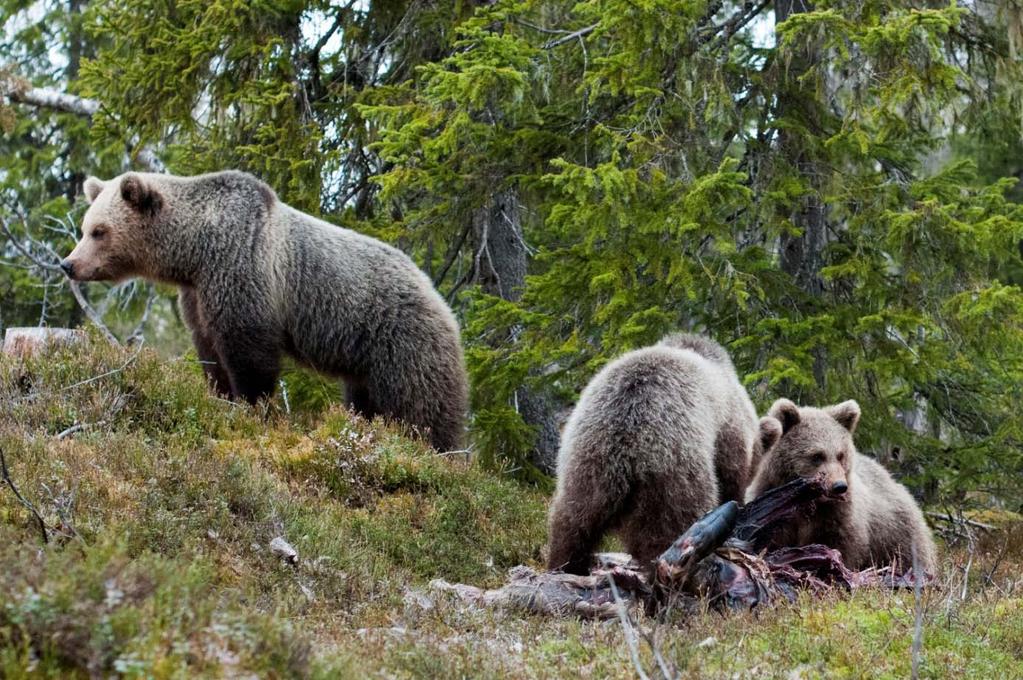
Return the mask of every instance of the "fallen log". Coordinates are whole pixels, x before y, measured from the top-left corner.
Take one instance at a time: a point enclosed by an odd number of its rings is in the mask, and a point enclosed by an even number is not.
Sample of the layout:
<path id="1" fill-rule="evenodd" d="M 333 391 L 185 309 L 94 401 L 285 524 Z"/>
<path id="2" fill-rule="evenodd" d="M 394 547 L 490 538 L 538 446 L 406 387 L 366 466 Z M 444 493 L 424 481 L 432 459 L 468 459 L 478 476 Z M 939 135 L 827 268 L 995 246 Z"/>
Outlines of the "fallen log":
<path id="1" fill-rule="evenodd" d="M 622 601 L 629 605 L 650 598 L 651 589 L 639 571 L 622 566 L 594 570 L 590 575 L 577 575 L 558 572 L 538 572 L 526 566 L 516 566 L 509 571 L 509 582 L 499 589 L 487 590 L 464 584 L 452 584 L 442 580 L 431 581 L 430 587 L 432 591 L 450 593 L 461 600 L 479 607 L 508 608 L 521 610 L 531 613 L 564 617 L 573 615 L 585 618 L 614 618 L 617 608 L 615 590 Z"/>
<path id="2" fill-rule="evenodd" d="M 849 589 L 865 587 L 910 588 L 916 584 L 913 572 L 898 575 L 890 566 L 856 571 L 846 568 L 838 551 L 823 545 L 777 546 L 772 542 L 779 529 L 813 513 L 815 503 L 827 490 L 821 478 L 807 480 L 799 479 L 765 493 L 741 509 L 733 500 L 707 513 L 671 545 L 651 566 L 637 564 L 621 554 L 598 556 L 598 565 L 584 576 L 552 572 L 539 572 L 521 565 L 509 571 L 509 583 L 493 591 L 439 580 L 431 582 L 433 591 L 449 593 L 462 601 L 481 607 L 512 608 L 538 614 L 592 618 L 614 618 L 622 604 L 627 607 L 642 606 L 651 614 L 666 607 L 685 608 L 705 603 L 715 609 L 750 609 L 775 600 L 793 600 L 802 589 L 821 593 L 836 588 Z"/>

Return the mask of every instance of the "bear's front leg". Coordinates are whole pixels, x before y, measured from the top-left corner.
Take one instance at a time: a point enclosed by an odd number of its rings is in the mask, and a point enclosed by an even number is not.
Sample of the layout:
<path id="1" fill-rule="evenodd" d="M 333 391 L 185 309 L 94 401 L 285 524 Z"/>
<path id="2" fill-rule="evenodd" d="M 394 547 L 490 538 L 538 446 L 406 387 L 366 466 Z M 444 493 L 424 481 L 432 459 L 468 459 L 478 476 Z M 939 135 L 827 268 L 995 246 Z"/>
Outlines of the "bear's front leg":
<path id="1" fill-rule="evenodd" d="M 751 457 L 742 432 L 734 423 L 728 423 L 718 432 L 715 443 L 715 473 L 718 479 L 719 496 L 718 505 L 731 500 L 742 503 L 749 483 Z"/>
<path id="2" fill-rule="evenodd" d="M 214 340 L 207 327 L 200 309 L 198 295 L 194 289 L 187 287 L 180 289 L 179 298 L 179 304 L 185 324 L 191 332 L 197 355 L 209 382 L 217 393 L 224 396 L 231 396 L 231 383 L 222 359 L 216 350 Z"/>
<path id="3" fill-rule="evenodd" d="M 548 569 L 583 575 L 589 573 L 594 551 L 606 530 L 613 525 L 620 513 L 630 486 L 624 482 L 616 484 L 605 479 L 602 471 L 583 465 L 566 472 L 559 470 L 559 474 L 567 474 L 553 500 L 548 517 L 549 540 Z"/>
<path id="4" fill-rule="evenodd" d="M 350 409 L 367 419 L 372 419 L 379 411 L 368 389 L 365 385 L 359 384 L 346 380 L 344 385 L 345 389 L 345 402 Z"/>
<path id="5" fill-rule="evenodd" d="M 252 404 L 273 394 L 280 371 L 280 358 L 281 348 L 271 340 L 272 336 L 268 331 L 249 327 L 223 333 L 216 341 L 218 353 L 223 359 L 230 382 L 232 399 L 242 398 Z"/>

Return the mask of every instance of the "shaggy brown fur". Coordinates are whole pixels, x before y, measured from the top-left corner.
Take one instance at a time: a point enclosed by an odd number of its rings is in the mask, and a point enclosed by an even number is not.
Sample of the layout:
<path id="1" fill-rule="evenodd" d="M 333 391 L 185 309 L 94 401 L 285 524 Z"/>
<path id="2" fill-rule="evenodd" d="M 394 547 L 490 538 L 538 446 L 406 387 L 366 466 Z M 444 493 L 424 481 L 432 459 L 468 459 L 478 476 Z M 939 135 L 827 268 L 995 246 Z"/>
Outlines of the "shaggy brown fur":
<path id="1" fill-rule="evenodd" d="M 757 414 L 724 349 L 705 337 L 681 334 L 666 337 L 660 344 L 628 353 L 606 366 L 586 387 L 564 430 L 559 454 L 557 491 L 549 513 L 549 567 L 575 573 L 587 573 L 593 550 L 606 531 L 617 531 L 632 556 L 643 562 L 653 559 L 704 513 L 727 499 L 740 500 L 747 482 L 754 448 L 759 446 Z M 777 426 L 767 434 L 770 447 Z"/>
<path id="2" fill-rule="evenodd" d="M 351 404 L 367 416 L 379 414 L 402 420 L 425 432 L 438 450 L 458 448 L 467 406 L 467 381 L 457 324 L 450 310 L 424 275 L 404 253 L 379 241 L 313 218 L 278 201 L 270 188 L 249 174 L 231 171 L 192 177 L 129 173 L 104 183 L 91 177 L 84 186 L 90 205 L 82 225 L 83 238 L 62 265 L 76 280 L 116 280 L 137 276 L 179 285 L 182 312 L 211 383 L 220 393 L 254 402 L 274 392 L 284 352 L 302 363 L 346 380 Z"/>
<path id="3" fill-rule="evenodd" d="M 781 423 L 783 434 L 777 444 L 764 458 L 746 494 L 749 501 L 766 491 L 798 477 L 809 478 L 823 471 L 826 476 L 831 493 L 817 505 L 816 514 L 803 524 L 794 525 L 787 536 L 779 537 L 779 543 L 790 545 L 821 543 L 840 550 L 848 566 L 855 569 L 895 563 L 902 572 L 912 567 L 912 547 L 915 543 L 921 568 L 934 575 L 937 562 L 935 545 L 921 511 L 907 490 L 874 460 L 857 452 L 852 437 L 860 417 L 860 408 L 854 400 L 822 409 L 798 406 L 782 398 L 771 407 L 769 414 Z"/>

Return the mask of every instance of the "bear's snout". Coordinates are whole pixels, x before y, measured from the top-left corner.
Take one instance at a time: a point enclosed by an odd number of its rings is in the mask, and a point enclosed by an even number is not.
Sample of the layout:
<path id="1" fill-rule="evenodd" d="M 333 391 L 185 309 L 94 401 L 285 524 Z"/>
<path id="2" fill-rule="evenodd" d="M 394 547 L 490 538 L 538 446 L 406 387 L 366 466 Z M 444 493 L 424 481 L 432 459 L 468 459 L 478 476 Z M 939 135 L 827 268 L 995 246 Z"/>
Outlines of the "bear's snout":
<path id="1" fill-rule="evenodd" d="M 60 267 L 65 273 L 68 277 L 74 279 L 74 263 L 68 258 L 64 258 L 60 263 Z"/>
<path id="2" fill-rule="evenodd" d="M 845 494 L 848 490 L 848 483 L 842 480 L 834 482 L 831 487 L 829 494 L 833 496 L 841 496 Z"/>

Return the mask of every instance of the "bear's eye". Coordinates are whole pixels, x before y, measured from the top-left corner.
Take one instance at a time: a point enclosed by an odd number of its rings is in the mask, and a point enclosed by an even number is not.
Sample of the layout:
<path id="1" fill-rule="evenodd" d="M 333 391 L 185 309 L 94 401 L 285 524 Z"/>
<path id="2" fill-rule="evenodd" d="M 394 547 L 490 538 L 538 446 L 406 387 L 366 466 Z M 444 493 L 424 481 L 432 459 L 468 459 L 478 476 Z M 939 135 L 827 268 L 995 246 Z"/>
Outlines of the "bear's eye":
<path id="1" fill-rule="evenodd" d="M 821 452 L 815 452 L 812 457 L 812 461 L 814 465 L 820 465 L 824 463 L 826 459 L 825 453 Z"/>
<path id="2" fill-rule="evenodd" d="M 104 227 L 97 227 L 93 229 L 91 234 L 92 238 L 99 240 L 105 237 L 107 232 Z"/>
<path id="3" fill-rule="evenodd" d="M 845 456 L 844 452 L 841 452 L 837 454 L 837 461 L 841 463 L 842 462 L 844 461 L 845 457 Z"/>

